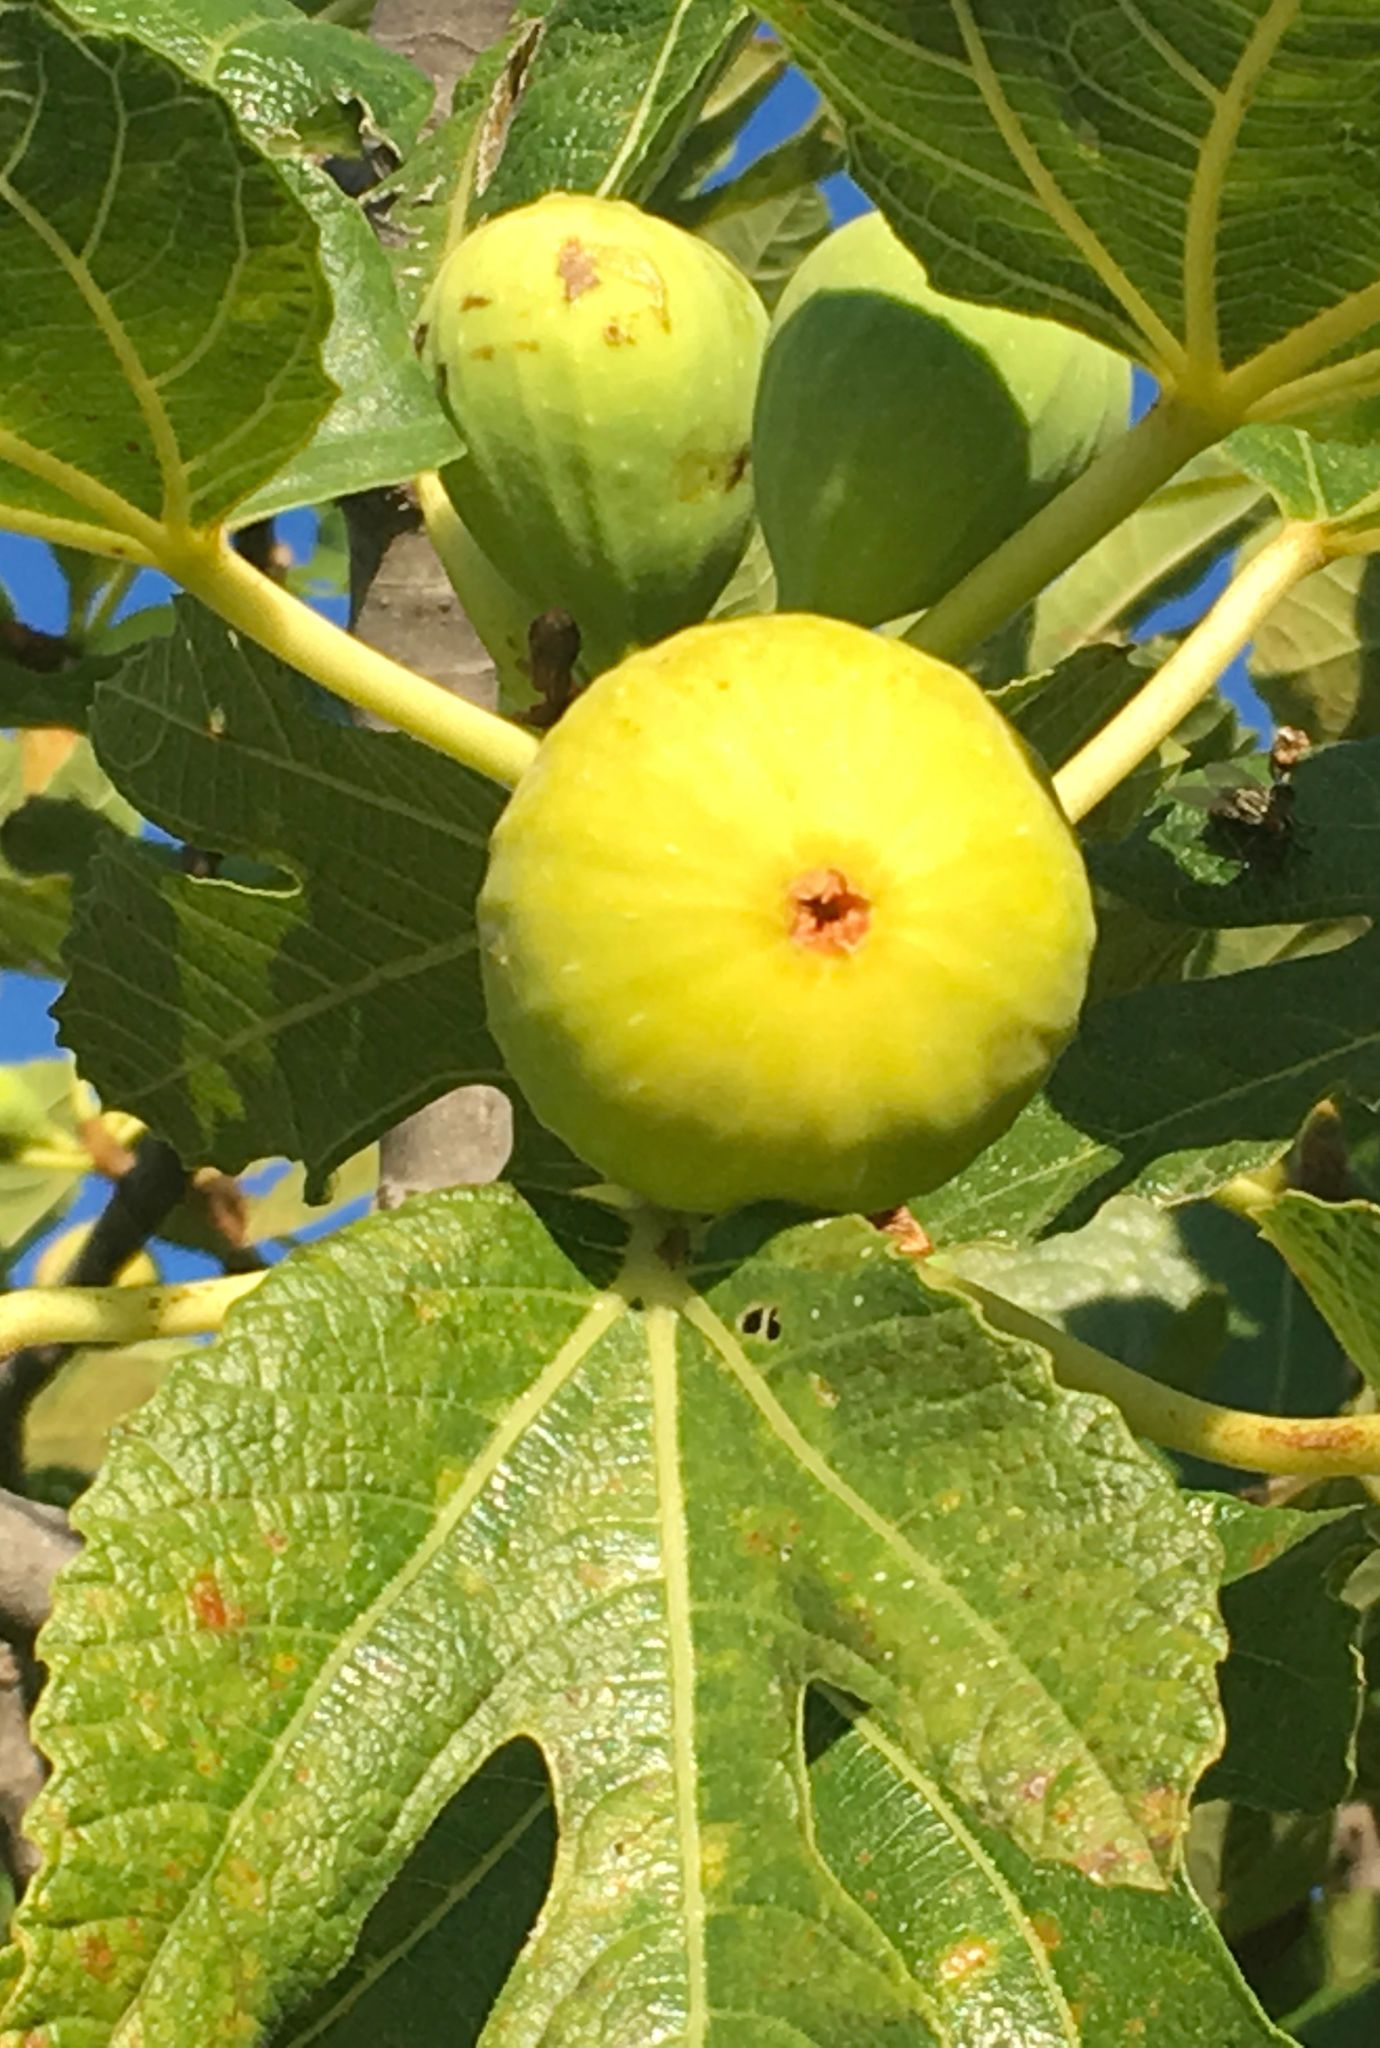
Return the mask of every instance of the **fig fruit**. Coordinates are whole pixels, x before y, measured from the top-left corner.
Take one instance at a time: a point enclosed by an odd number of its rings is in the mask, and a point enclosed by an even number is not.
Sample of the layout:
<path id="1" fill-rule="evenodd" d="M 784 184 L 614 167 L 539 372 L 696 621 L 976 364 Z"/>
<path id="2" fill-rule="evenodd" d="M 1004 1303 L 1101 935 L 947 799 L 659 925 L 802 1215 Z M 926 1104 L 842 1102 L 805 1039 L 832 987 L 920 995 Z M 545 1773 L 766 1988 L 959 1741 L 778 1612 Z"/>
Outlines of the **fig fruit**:
<path id="1" fill-rule="evenodd" d="M 1128 424 L 1131 365 L 1103 345 L 1058 323 L 948 297 L 930 287 L 923 267 L 875 213 L 835 231 L 804 260 L 778 303 L 762 372 L 754 429 L 755 484 L 759 513 L 777 572 L 781 604 L 880 625 L 933 603 L 1076 476 Z"/>
<path id="2" fill-rule="evenodd" d="M 1088 883 L 1075 837 L 1022 741 L 969 677 L 909 647 L 832 619 L 781 615 L 697 625 L 598 677 L 545 740 L 496 826 L 478 913 L 490 1027 L 534 1113 L 605 1177 L 666 1208 L 711 1213 L 763 1197 L 872 1213 L 938 1186 L 999 1134 L 1034 1090 L 1076 1025 L 1094 928 Z"/>
<path id="3" fill-rule="evenodd" d="M 493 566 L 539 612 L 561 608 L 574 616 L 593 670 L 706 614 L 743 551 L 753 510 L 749 474 L 752 409 L 767 325 L 765 310 L 748 280 L 708 243 L 623 201 L 553 193 L 483 224 L 466 236 L 444 263 L 424 309 L 424 351 L 467 451 L 443 476 L 460 518 Z"/>

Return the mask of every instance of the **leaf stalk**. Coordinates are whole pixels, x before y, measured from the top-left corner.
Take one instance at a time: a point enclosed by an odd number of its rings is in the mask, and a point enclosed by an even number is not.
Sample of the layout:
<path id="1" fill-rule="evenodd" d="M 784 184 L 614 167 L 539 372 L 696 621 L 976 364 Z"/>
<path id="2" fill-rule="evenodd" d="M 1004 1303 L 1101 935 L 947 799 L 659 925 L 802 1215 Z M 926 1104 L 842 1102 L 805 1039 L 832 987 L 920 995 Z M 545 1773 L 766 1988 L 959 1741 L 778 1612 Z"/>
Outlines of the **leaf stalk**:
<path id="1" fill-rule="evenodd" d="M 1163 399 L 1070 485 L 932 606 L 905 636 L 912 644 L 941 658 L 959 663 L 1175 476 L 1184 465 L 1227 433 L 1237 423 L 1172 396 Z"/>
<path id="2" fill-rule="evenodd" d="M 162 550 L 161 566 L 231 626 L 351 704 L 505 786 L 514 786 L 536 755 L 539 738 L 503 717 L 458 697 L 333 624 L 258 571 L 219 533 L 186 533 Z"/>
<path id="3" fill-rule="evenodd" d="M 1114 1402 L 1133 1433 L 1166 1447 L 1244 1471 L 1314 1477 L 1380 1475 L 1380 1414 L 1313 1417 L 1275 1416 L 1233 1409 L 1195 1397 L 1141 1374 L 1032 1313 L 949 1270 L 937 1258 L 927 1265 L 927 1278 L 970 1298 L 995 1329 L 1038 1345 L 1048 1353 L 1055 1379 L 1068 1390 L 1100 1395 Z"/>
<path id="4" fill-rule="evenodd" d="M 228 1310 L 264 1278 L 262 1271 L 201 1281 L 138 1288 L 73 1286 L 21 1289 L 0 1298 L 0 1356 L 38 1345 L 132 1344 L 152 1339 L 189 1336 L 218 1330 Z"/>
<path id="5" fill-rule="evenodd" d="M 1332 551 L 1326 526 L 1296 522 L 1286 526 L 1235 578 L 1225 593 L 1139 693 L 1054 775 L 1054 788 L 1070 821 L 1080 821 L 1160 745 L 1213 687 L 1224 670 L 1249 642 L 1260 624 L 1294 585 L 1326 564 Z"/>

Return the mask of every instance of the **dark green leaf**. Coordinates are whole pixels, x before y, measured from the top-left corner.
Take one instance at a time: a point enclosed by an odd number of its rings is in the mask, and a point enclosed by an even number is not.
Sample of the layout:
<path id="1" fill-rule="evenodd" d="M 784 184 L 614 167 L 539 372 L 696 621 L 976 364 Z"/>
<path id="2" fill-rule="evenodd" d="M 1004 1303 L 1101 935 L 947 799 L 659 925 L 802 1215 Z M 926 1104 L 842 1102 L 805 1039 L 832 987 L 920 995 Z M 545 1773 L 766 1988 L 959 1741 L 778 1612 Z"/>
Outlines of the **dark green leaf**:
<path id="1" fill-rule="evenodd" d="M 1224 1587 L 1222 1609 L 1231 1645 L 1219 1678 L 1228 1731 L 1226 1749 L 1201 1780 L 1200 1795 L 1282 1813 L 1325 1811 L 1346 1796 L 1353 1779 L 1355 1735 L 1361 1706 L 1358 1612 L 1337 1597 L 1340 1585 L 1369 1545 L 1362 1514 L 1356 1513 L 1314 1530 L 1267 1566 Z"/>
<path id="2" fill-rule="evenodd" d="M 316 716 L 302 680 L 186 602 L 172 639 L 150 643 L 98 690 L 92 732 L 110 776 L 156 823 L 199 850 L 261 864 L 257 871 L 214 861 L 212 879 L 193 879 L 166 850 L 137 844 L 100 857 L 83 892 L 59 1028 L 104 1096 L 143 1116 L 187 1157 L 233 1170 L 275 1152 L 306 1161 L 315 1191 L 334 1167 L 397 1120 L 460 1083 L 504 1081 L 483 1017 L 472 910 L 501 793 L 482 778 L 401 736 L 366 733 Z M 553 1141 L 538 1132 L 520 1146 L 514 1175 L 577 1172 Z"/>
<path id="3" fill-rule="evenodd" d="M 1173 800 L 1144 821 L 1127 842 L 1098 848 L 1090 859 L 1098 882 L 1164 919 L 1204 928 L 1298 923 L 1368 914 L 1380 903 L 1380 869 L 1374 856 L 1380 826 L 1380 738 L 1376 739 L 1326 748 L 1304 759 L 1292 775 L 1292 792 L 1279 829 L 1260 841 L 1256 854 L 1243 856 L 1217 837 L 1206 809 Z M 1258 771 L 1231 779 L 1264 785 Z M 1223 794 L 1220 785 L 1203 786 L 1214 802 Z"/>
<path id="4" fill-rule="evenodd" d="M 476 178 L 473 210 L 478 218 L 508 210 L 553 189 L 642 198 L 656 184 L 746 29 L 749 17 L 739 0 L 559 0 L 546 16 L 491 169 Z"/>
<path id="5" fill-rule="evenodd" d="M 988 1236 L 1021 1237 L 1085 1221 L 1109 1194 L 1128 1187 L 1159 1201 L 1177 1203 L 1210 1194 L 1238 1172 L 1253 1170 L 1280 1155 L 1312 1105 L 1334 1092 L 1373 1102 L 1380 1094 L 1380 1048 L 1374 1028 L 1380 1005 L 1380 941 L 1368 936 L 1337 952 L 1195 983 L 1149 987 L 1092 1007 L 1042 1096 L 972 1166 L 921 1205 L 927 1228 L 947 1242 Z"/>

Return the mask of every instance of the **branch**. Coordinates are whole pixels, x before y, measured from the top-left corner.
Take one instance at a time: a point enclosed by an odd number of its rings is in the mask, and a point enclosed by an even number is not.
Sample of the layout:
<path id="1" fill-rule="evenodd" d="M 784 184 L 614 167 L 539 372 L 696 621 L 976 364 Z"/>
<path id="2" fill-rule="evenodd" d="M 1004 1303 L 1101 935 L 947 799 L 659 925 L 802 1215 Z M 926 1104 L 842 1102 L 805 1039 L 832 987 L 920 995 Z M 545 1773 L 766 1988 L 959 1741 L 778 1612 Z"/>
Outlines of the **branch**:
<path id="1" fill-rule="evenodd" d="M 37 1632 L 49 1612 L 52 1582 L 58 1571 L 80 1548 L 80 1541 L 61 1510 L 0 1488 L 0 1627 L 7 1633 L 17 1631 L 30 1636 Z"/>
<path id="2" fill-rule="evenodd" d="M 28 1696 L 30 1681 L 20 1654 L 14 1647 L 0 1641 L 0 1855 L 19 1894 L 36 1872 L 40 1859 L 37 1851 L 21 1832 L 24 1813 L 41 1788 L 45 1777 L 44 1765 L 28 1734 Z"/>

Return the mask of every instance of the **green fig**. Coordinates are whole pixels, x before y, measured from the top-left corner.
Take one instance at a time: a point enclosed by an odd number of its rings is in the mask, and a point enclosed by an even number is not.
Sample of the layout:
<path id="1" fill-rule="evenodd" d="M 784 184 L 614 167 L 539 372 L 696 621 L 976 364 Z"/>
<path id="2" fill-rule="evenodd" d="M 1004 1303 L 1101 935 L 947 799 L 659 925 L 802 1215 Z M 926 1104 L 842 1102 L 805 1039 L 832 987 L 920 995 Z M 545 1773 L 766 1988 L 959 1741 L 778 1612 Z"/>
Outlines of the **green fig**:
<path id="1" fill-rule="evenodd" d="M 991 701 L 966 675 L 908 646 L 831 619 L 778 615 L 688 628 L 597 678 L 546 738 L 497 825 L 479 908 L 482 971 L 491 1030 L 534 1112 L 605 1178 L 667 1208 L 710 1213 L 766 1197 L 870 1214 L 926 1192 L 957 1171 L 1011 1122 L 1075 1027 L 1094 933 L 1089 888 L 1078 846 L 1043 774 Z"/>
<path id="2" fill-rule="evenodd" d="M 493 566 L 539 612 L 564 609 L 576 620 L 591 671 L 706 615 L 743 552 L 753 511 L 749 476 L 752 409 L 766 329 L 766 313 L 749 282 L 710 244 L 623 201 L 553 193 L 483 224 L 465 237 L 444 263 L 425 307 L 423 352 L 467 451 L 442 477 L 467 530 Z"/>
<path id="3" fill-rule="evenodd" d="M 758 511 L 776 568 L 781 604 L 878 625 L 930 605 L 1070 482 L 1127 426 L 1131 391 L 1131 365 L 1108 348 L 1057 322 L 947 297 L 929 285 L 923 266 L 876 213 L 837 229 L 803 261 L 775 310 L 753 426 Z"/>

